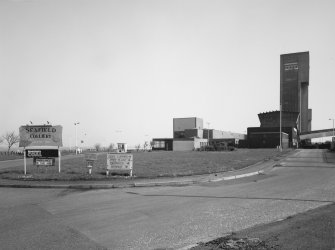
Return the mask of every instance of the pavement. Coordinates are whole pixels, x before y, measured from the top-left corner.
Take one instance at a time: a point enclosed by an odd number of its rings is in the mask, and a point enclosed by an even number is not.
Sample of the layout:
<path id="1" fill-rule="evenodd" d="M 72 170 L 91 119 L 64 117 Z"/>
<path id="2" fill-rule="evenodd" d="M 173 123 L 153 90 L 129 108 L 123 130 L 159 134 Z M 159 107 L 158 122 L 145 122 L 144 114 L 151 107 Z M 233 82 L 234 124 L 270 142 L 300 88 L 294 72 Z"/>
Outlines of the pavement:
<path id="1" fill-rule="evenodd" d="M 0 237 L 2 248 L 7 249 L 127 249 L 186 249 L 198 242 L 205 242 L 258 225 L 264 225 L 270 222 L 282 220 L 303 212 L 333 203 L 335 199 L 335 164 L 329 163 L 335 158 L 321 150 L 295 150 L 291 154 L 276 161 L 269 161 L 257 164 L 241 171 L 232 172 L 217 176 L 209 175 L 197 177 L 208 183 L 185 186 L 101 189 L 78 189 L 0 188 L 0 222 L 1 226 Z M 252 176 L 234 181 L 227 181 L 220 178 L 235 176 L 239 177 L 243 174 L 257 171 L 264 171 L 265 175 Z M 186 180 L 182 178 L 147 179 L 143 182 L 158 182 Z M 317 227 L 309 233 L 327 232 L 331 235 L 333 231 Z M 302 249 L 319 249 L 317 244 L 314 248 L 299 248 Z M 110 179 L 111 184 L 120 180 Z M 207 182 L 210 176 L 212 180 L 218 182 Z M 134 183 L 141 182 L 137 178 Z M 307 224 L 300 225 L 302 229 Z M 333 224 L 327 223 L 328 228 Z M 71 237 L 76 237 L 72 242 Z M 290 228 L 285 231 L 291 232 Z"/>
<path id="2" fill-rule="evenodd" d="M 280 165 L 280 162 L 288 156 L 293 154 L 297 151 L 292 151 L 287 154 L 281 156 L 280 158 L 272 159 L 254 164 L 243 169 L 219 173 L 178 177 L 143 178 L 129 177 L 111 177 L 107 180 L 87 181 L 88 180 L 78 181 L 35 181 L 28 178 L 24 180 L 0 179 L 0 187 L 25 188 L 56 188 L 79 189 L 102 189 L 123 188 L 144 187 L 167 186 L 184 186 L 205 183 L 225 181 L 248 177 L 256 175 L 265 174 L 277 165 Z"/>

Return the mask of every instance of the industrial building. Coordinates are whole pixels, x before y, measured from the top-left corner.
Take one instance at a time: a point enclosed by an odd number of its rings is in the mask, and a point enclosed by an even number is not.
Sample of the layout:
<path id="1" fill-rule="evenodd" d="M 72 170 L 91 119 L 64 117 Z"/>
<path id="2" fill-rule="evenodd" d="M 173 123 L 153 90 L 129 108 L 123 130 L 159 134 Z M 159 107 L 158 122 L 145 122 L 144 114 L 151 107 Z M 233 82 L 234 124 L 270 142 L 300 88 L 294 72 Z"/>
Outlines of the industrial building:
<path id="1" fill-rule="evenodd" d="M 247 130 L 247 140 L 249 148 L 276 148 L 280 143 L 280 127 L 249 127 Z M 297 133 L 295 127 L 282 127 L 282 147 L 284 148 L 293 147 L 297 147 Z"/>
<path id="2" fill-rule="evenodd" d="M 201 149 L 203 147 L 208 145 L 212 142 L 223 141 L 232 141 L 236 144 L 238 144 L 239 140 L 245 140 L 246 136 L 242 134 L 223 131 L 212 129 L 205 129 L 203 126 L 203 119 L 195 117 L 190 117 L 186 118 L 173 118 L 173 138 L 153 138 L 153 150 L 182 151 L 189 151 Z"/>
<path id="3" fill-rule="evenodd" d="M 308 99 L 309 77 L 309 52 L 302 52 L 298 53 L 284 54 L 280 56 L 280 102 L 282 107 L 282 111 L 287 112 L 294 112 L 299 114 L 298 120 L 298 124 L 297 129 L 301 132 L 307 132 L 311 131 L 312 110 L 308 108 Z"/>
<path id="4" fill-rule="evenodd" d="M 311 131 L 312 110 L 308 108 L 309 69 L 309 52 L 299 52 L 301 53 L 282 54 L 280 57 L 280 103 L 281 111 L 276 111 L 266 112 L 258 114 L 260 122 L 260 127 L 256 127 L 248 128 L 248 146 L 252 148 L 255 147 L 275 147 L 280 145 L 280 127 L 282 127 L 282 147 L 294 147 L 298 145 L 298 135 L 301 133 Z"/>
<path id="5" fill-rule="evenodd" d="M 199 149 L 205 145 L 213 145 L 225 142 L 233 143 L 235 146 L 243 142 L 243 146 L 247 146 L 251 148 L 272 148 L 281 145 L 284 147 L 296 147 L 299 143 L 299 136 L 301 133 L 305 134 L 311 132 L 312 111 L 308 106 L 309 70 L 309 52 L 301 52 L 297 53 L 284 54 L 280 55 L 280 110 L 261 113 L 258 115 L 260 122 L 260 127 L 252 127 L 247 129 L 247 142 L 245 139 L 245 135 L 236 133 L 222 131 L 208 128 L 204 128 L 202 119 L 197 117 L 181 118 L 173 118 L 173 138 L 161 138 L 153 139 L 154 143 L 153 150 L 173 150 L 178 151 Z M 282 139 L 280 144 L 280 137 Z"/>

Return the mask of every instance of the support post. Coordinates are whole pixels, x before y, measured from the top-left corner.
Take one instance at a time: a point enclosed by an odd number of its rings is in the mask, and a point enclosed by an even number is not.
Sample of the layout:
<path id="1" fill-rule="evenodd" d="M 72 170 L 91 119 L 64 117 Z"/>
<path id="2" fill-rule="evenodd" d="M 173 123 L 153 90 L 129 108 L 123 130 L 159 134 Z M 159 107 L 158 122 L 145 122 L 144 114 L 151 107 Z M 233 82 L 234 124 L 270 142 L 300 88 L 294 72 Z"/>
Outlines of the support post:
<path id="1" fill-rule="evenodd" d="M 282 151 L 282 104 L 280 104 L 280 151 Z"/>
<path id="2" fill-rule="evenodd" d="M 24 146 L 24 175 L 26 175 L 26 151 Z"/>
<path id="3" fill-rule="evenodd" d="M 58 146 L 58 150 L 59 162 L 58 166 L 59 165 L 58 167 L 59 173 L 61 172 L 61 153 L 59 148 Z"/>

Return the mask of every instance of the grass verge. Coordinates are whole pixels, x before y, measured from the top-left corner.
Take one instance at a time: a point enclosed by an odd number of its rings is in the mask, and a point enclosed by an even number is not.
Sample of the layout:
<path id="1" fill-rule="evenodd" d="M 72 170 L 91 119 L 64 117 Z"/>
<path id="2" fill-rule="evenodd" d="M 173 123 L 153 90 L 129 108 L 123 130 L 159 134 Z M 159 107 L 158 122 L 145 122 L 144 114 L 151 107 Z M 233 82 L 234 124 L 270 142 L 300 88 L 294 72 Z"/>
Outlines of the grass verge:
<path id="1" fill-rule="evenodd" d="M 197 175 L 224 172 L 241 169 L 254 164 L 258 162 L 277 158 L 290 151 L 279 152 L 275 149 L 240 149 L 235 151 L 219 152 L 165 152 L 133 152 L 134 162 L 133 173 L 136 177 L 145 178 L 171 177 Z M 86 167 L 86 163 L 84 157 L 74 158 L 62 160 L 61 173 L 58 173 L 58 164 L 56 160 L 56 166 L 48 167 L 38 167 L 30 165 L 27 168 L 27 174 L 34 180 L 106 180 L 106 153 L 98 154 L 98 158 L 92 170 L 92 175 L 88 175 L 88 171 Z M 16 166 L 0 171 L 0 177 L 10 179 L 20 179 L 23 174 L 23 166 Z"/>

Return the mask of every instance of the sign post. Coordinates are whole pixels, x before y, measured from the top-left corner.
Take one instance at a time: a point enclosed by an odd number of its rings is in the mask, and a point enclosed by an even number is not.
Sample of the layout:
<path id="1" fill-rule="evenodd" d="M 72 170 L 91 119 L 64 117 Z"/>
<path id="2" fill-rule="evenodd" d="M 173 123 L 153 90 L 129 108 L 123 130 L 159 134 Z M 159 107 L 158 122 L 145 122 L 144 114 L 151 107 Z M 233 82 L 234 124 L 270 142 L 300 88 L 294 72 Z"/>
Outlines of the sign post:
<path id="1" fill-rule="evenodd" d="M 59 174 L 61 171 L 61 152 L 58 146 L 58 154 L 59 160 L 58 164 L 59 162 L 58 166 Z"/>
<path id="2" fill-rule="evenodd" d="M 24 175 L 26 175 L 26 155 L 25 146 L 24 149 Z"/>
<path id="3" fill-rule="evenodd" d="M 94 165 L 94 163 L 97 159 L 97 154 L 93 153 L 87 153 L 86 155 L 85 153 L 86 166 L 88 169 L 89 174 L 91 175 L 92 173 L 92 169 Z"/>

